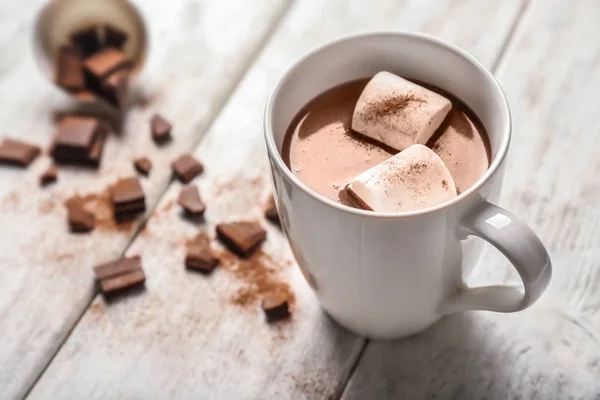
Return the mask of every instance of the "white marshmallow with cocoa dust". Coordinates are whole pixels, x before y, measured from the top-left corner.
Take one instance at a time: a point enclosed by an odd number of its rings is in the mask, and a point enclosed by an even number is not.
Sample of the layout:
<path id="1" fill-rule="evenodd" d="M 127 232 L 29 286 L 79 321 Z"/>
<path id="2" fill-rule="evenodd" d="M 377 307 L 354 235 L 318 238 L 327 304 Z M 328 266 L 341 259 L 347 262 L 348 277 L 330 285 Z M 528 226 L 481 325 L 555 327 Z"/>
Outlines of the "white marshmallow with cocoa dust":
<path id="1" fill-rule="evenodd" d="M 416 144 L 362 173 L 347 184 L 346 189 L 357 203 L 363 208 L 379 212 L 406 212 L 428 208 L 445 202 L 457 196 L 455 184 L 448 169 L 439 156 L 426 146 Z"/>
<path id="2" fill-rule="evenodd" d="M 452 107 L 451 101 L 440 95 L 428 89 L 388 72 L 379 72 L 368 83 L 361 94 L 355 107 L 352 119 L 352 130 L 398 150 L 403 150 L 414 144 L 425 144 L 442 123 Z"/>

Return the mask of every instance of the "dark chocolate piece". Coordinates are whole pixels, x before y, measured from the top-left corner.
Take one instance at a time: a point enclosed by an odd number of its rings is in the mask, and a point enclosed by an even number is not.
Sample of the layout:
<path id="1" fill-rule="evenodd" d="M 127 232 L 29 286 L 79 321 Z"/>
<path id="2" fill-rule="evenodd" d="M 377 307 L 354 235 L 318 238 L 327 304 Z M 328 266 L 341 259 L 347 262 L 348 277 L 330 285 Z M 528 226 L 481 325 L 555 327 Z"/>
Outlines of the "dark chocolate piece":
<path id="1" fill-rule="evenodd" d="M 106 47 L 112 47 L 121 50 L 125 44 L 129 36 L 123 31 L 113 26 L 107 24 L 104 27 L 105 40 L 104 43 Z"/>
<path id="2" fill-rule="evenodd" d="M 145 275 L 143 270 L 139 270 L 128 273 L 119 275 L 111 278 L 107 278 L 100 281 L 100 285 L 101 289 L 104 294 L 108 294 L 138 286 L 145 282 Z"/>
<path id="3" fill-rule="evenodd" d="M 0 164 L 17 165 L 15 166 L 26 167 L 40 154 L 40 147 L 26 143 L 25 142 L 13 139 L 5 138 L 0 143 Z"/>
<path id="4" fill-rule="evenodd" d="M 61 163 L 77 163 L 98 166 L 100 162 L 106 134 L 106 127 L 97 119 L 88 117 L 70 116 L 66 116 L 61 122 L 52 147 L 51 154 L 55 161 Z"/>
<path id="5" fill-rule="evenodd" d="M 68 213 L 68 220 L 71 232 L 80 233 L 84 233 L 92 231 L 95 226 L 95 215 L 85 209 L 83 201 L 80 198 L 76 197 L 67 201 L 66 205 Z"/>
<path id="6" fill-rule="evenodd" d="M 83 69 L 83 64 L 79 54 L 75 48 L 68 46 L 62 46 L 59 50 L 56 61 L 55 81 L 57 85 L 71 92 L 83 91 L 85 83 Z"/>
<path id="7" fill-rule="evenodd" d="M 187 246 L 187 252 L 185 260 L 186 268 L 197 270 L 204 273 L 210 273 L 219 265 L 219 258 L 217 258 L 211 250 L 209 240 L 206 235 L 201 233 L 191 242 Z"/>
<path id="8" fill-rule="evenodd" d="M 145 210 L 145 195 L 141 186 L 137 178 L 126 178 L 118 181 L 111 188 L 111 197 L 115 214 L 140 212 Z"/>
<path id="9" fill-rule="evenodd" d="M 70 37 L 73 44 L 78 50 L 82 57 L 87 57 L 95 53 L 100 50 L 101 46 L 100 39 L 96 25 L 91 27 L 86 28 L 73 33 Z"/>
<path id="10" fill-rule="evenodd" d="M 108 294 L 118 291 L 136 286 L 145 282 L 145 275 L 141 263 L 141 259 L 138 255 L 133 257 L 125 258 L 109 263 L 96 266 L 94 270 L 96 277 L 100 284 L 101 289 L 103 293 Z"/>
<path id="11" fill-rule="evenodd" d="M 197 187 L 194 185 L 187 185 L 181 189 L 178 199 L 178 204 L 184 209 L 186 213 L 191 215 L 198 216 L 203 215 L 206 209 L 205 205 L 201 199 Z"/>
<path id="12" fill-rule="evenodd" d="M 155 142 L 159 144 L 165 143 L 171 139 L 171 133 L 172 125 L 168 121 L 158 114 L 154 114 L 151 120 L 151 131 L 152 137 Z"/>
<path id="13" fill-rule="evenodd" d="M 120 108 L 125 104 L 128 92 L 129 84 L 129 74 L 130 72 L 128 68 L 124 68 L 116 71 L 108 76 L 102 83 L 104 98 L 112 104 Z"/>
<path id="14" fill-rule="evenodd" d="M 106 134 L 104 130 L 98 136 L 86 160 L 84 160 L 85 163 L 93 166 L 98 167 L 100 164 L 101 159 L 104 147 L 104 143 L 106 138 Z"/>
<path id="15" fill-rule="evenodd" d="M 274 197 L 271 195 L 268 200 L 266 205 L 264 214 L 267 219 L 275 223 L 279 224 L 279 216 L 275 203 Z"/>
<path id="16" fill-rule="evenodd" d="M 58 168 L 55 166 L 50 166 L 40 177 L 40 184 L 41 186 L 45 186 L 49 184 L 57 181 L 58 172 Z"/>
<path id="17" fill-rule="evenodd" d="M 188 154 L 184 154 L 172 163 L 172 168 L 174 172 L 181 182 L 186 183 L 190 182 L 195 177 L 203 172 L 203 165 L 199 162 L 192 156 Z"/>
<path id="18" fill-rule="evenodd" d="M 150 160 L 146 157 L 141 157 L 136 159 L 135 159 L 133 163 L 136 170 L 141 174 L 145 175 L 145 176 L 149 175 L 150 172 L 152 168 L 152 164 Z"/>
<path id="19" fill-rule="evenodd" d="M 266 232 L 258 222 L 240 221 L 238 222 L 226 223 L 218 224 L 216 228 L 218 239 L 233 252 L 243 257 L 247 257 L 253 254 L 264 240 L 266 237 Z"/>
<path id="20" fill-rule="evenodd" d="M 97 81 L 101 81 L 108 77 L 109 75 L 122 68 L 130 67 L 130 62 L 122 51 L 112 48 L 105 48 L 84 61 L 84 68 L 87 73 Z"/>
<path id="21" fill-rule="evenodd" d="M 263 297 L 262 302 L 262 308 L 266 315 L 268 322 L 272 322 L 288 317 L 290 314 L 289 308 L 288 297 L 285 293 L 279 292 L 275 292 L 271 293 L 268 293 Z"/>
<path id="22" fill-rule="evenodd" d="M 74 157 L 86 157 L 89 153 L 95 141 L 96 136 L 99 132 L 99 121 L 93 118 L 74 116 L 66 116 L 61 121 L 54 141 L 55 151 L 62 152 L 67 152 Z"/>
<path id="23" fill-rule="evenodd" d="M 103 264 L 98 265 L 94 267 L 94 272 L 97 279 L 100 280 L 141 269 L 141 260 L 140 256 L 135 256 L 127 258 L 123 258 L 119 260 Z"/>

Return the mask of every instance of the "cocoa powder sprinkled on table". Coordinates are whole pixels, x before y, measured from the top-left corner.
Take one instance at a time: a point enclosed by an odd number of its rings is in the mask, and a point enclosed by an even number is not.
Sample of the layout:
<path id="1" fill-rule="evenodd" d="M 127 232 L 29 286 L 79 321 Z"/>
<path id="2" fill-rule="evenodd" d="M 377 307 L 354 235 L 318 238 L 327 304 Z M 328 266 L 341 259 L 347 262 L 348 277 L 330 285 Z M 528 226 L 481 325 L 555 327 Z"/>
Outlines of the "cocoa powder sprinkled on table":
<path id="1" fill-rule="evenodd" d="M 96 221 L 96 229 L 108 231 L 113 231 L 130 232 L 135 221 L 129 220 L 117 223 L 115 220 L 109 190 L 98 193 L 92 193 L 81 196 L 79 196 L 86 210 L 94 214 Z"/>
<path id="2" fill-rule="evenodd" d="M 222 263 L 222 268 L 231 271 L 240 281 L 242 285 L 230 298 L 231 303 L 243 307 L 250 307 L 257 306 L 264 295 L 275 292 L 286 294 L 291 309 L 295 302 L 295 296 L 289 284 L 282 280 L 279 275 L 285 265 L 262 251 L 260 250 L 248 259 L 242 260 L 227 251 L 220 252 L 219 257 Z"/>

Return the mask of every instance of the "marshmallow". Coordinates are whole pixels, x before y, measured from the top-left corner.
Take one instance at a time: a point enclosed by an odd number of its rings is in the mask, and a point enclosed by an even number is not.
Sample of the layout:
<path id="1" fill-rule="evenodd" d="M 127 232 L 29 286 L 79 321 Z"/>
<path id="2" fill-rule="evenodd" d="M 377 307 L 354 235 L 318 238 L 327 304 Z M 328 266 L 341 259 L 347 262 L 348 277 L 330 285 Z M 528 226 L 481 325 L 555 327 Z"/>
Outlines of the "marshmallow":
<path id="1" fill-rule="evenodd" d="M 425 144 L 441 124 L 452 107 L 452 103 L 444 97 L 432 91 L 388 72 L 379 72 L 368 83 L 361 94 L 356 104 L 352 119 L 352 129 L 357 132 L 401 151 L 414 144 Z"/>
<path id="2" fill-rule="evenodd" d="M 447 201 L 457 196 L 455 184 L 449 171 L 439 156 L 426 146 L 416 144 L 362 173 L 347 184 L 346 189 L 357 202 L 364 208 L 379 212 L 405 212 L 427 208 Z"/>

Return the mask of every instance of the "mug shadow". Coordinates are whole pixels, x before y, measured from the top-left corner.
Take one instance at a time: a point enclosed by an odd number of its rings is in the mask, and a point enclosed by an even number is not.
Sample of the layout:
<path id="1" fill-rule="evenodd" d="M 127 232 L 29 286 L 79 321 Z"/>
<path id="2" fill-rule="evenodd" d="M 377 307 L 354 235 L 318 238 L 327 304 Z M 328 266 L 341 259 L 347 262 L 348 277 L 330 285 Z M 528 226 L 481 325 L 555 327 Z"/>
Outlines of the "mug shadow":
<path id="1" fill-rule="evenodd" d="M 582 399 L 600 398 L 600 342 L 597 337 L 574 319 L 552 310 L 537 309 L 515 314 L 499 314 L 475 312 L 455 314 L 447 316 L 425 332 L 402 340 L 392 341 L 369 341 L 361 359 L 344 393 L 343 399 L 387 398 L 416 399 L 561 399 L 565 398 Z"/>

